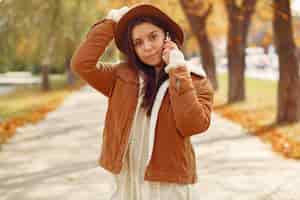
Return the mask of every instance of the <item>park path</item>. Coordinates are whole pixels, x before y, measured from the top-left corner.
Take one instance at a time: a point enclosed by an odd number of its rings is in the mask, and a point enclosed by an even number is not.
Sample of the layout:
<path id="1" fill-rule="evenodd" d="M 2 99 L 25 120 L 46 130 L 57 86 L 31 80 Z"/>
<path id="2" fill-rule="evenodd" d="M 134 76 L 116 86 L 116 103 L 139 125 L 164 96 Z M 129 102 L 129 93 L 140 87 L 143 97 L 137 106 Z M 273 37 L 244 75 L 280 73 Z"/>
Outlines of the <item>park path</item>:
<path id="1" fill-rule="evenodd" d="M 107 172 L 97 165 L 101 141 L 101 131 L 103 127 L 104 117 L 107 106 L 107 99 L 88 86 L 84 87 L 67 97 L 62 105 L 56 110 L 48 114 L 46 119 L 35 125 L 28 125 L 18 129 L 14 138 L 8 143 L 3 145 L 0 154 L 0 200 L 81 200 L 85 199 L 94 200 L 108 200 L 113 190 L 112 176 Z M 193 194 L 201 194 L 195 199 L 206 200 L 229 200 L 233 199 L 246 200 L 300 200 L 300 192 L 298 188 L 300 184 L 300 162 L 286 159 L 272 152 L 269 145 L 263 143 L 256 137 L 252 136 L 239 126 L 224 119 L 214 113 L 211 126 L 205 134 L 192 137 L 197 156 L 199 182 L 193 186 Z"/>

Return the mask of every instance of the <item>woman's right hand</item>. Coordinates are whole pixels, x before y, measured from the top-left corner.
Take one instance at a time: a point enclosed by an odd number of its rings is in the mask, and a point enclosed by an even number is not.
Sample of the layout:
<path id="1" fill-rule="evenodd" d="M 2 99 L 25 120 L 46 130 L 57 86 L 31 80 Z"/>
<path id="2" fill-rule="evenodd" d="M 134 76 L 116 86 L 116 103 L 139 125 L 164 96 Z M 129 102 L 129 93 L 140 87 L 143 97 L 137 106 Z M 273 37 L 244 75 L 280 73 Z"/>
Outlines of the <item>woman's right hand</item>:
<path id="1" fill-rule="evenodd" d="M 128 12 L 129 8 L 126 6 L 125 6 L 119 9 L 114 9 L 110 10 L 108 14 L 105 18 L 108 19 L 110 19 L 116 22 L 117 24 L 118 22 L 123 15 Z"/>

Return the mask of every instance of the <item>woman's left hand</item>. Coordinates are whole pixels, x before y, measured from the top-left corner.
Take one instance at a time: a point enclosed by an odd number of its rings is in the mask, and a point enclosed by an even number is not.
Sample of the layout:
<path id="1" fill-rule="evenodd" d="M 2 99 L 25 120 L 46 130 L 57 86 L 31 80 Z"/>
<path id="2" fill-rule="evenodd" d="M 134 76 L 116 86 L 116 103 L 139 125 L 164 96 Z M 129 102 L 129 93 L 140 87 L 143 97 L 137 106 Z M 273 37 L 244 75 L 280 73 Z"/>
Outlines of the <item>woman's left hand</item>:
<path id="1" fill-rule="evenodd" d="M 178 49 L 177 44 L 174 42 L 170 40 L 165 39 L 165 41 L 163 47 L 162 58 L 165 63 L 168 64 L 170 63 L 170 55 L 169 55 L 171 50 L 174 49 Z"/>

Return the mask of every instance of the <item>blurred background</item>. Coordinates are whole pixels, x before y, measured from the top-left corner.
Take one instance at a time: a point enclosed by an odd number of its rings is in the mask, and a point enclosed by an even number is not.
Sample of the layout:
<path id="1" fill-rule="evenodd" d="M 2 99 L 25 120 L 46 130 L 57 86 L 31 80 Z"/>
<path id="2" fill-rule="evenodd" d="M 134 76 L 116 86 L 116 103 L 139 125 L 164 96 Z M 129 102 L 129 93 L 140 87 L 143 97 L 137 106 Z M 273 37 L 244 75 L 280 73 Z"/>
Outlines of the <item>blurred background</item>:
<path id="1" fill-rule="evenodd" d="M 23 126 L 28 123 L 35 123 L 43 119 L 46 114 L 58 107 L 65 97 L 85 84 L 77 76 L 70 71 L 70 60 L 75 49 L 85 37 L 91 25 L 106 15 L 110 9 L 142 2 L 149 2 L 158 6 L 172 17 L 181 25 L 185 32 L 184 54 L 187 60 L 196 65 L 202 65 L 206 72 L 215 90 L 215 100 L 214 111 L 248 129 L 253 133 L 272 145 L 274 150 L 294 159 L 300 158 L 300 88 L 299 71 L 300 49 L 300 0 L 154 0 L 150 1 L 116 0 L 0 0 L 0 143 L 4 143 L 13 136 L 17 127 Z M 117 61 L 121 56 L 112 42 L 101 59 L 111 62 Z"/>

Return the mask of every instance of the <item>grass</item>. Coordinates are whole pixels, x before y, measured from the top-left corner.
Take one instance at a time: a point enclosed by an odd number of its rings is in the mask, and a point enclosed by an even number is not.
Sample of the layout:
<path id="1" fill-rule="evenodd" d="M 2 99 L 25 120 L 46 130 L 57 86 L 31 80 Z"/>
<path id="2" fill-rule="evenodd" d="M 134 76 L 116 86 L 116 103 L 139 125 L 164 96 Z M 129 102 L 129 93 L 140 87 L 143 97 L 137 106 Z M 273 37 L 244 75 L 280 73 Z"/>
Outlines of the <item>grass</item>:
<path id="1" fill-rule="evenodd" d="M 250 78 L 246 78 L 246 101 L 244 102 L 232 104 L 226 104 L 227 90 L 227 74 L 219 74 L 218 77 L 220 90 L 216 92 L 215 99 L 214 109 L 216 112 L 229 119 L 240 124 L 251 133 L 260 137 L 265 142 L 270 143 L 275 151 L 279 152 L 283 155 L 290 158 L 300 159 L 300 123 L 280 125 L 275 124 L 277 104 L 276 100 L 277 98 L 277 81 L 261 80 Z"/>
<path id="2" fill-rule="evenodd" d="M 19 86 L 12 92 L 8 94 L 0 96 L 0 115 L 2 122 L 12 117 L 19 116 L 25 114 L 34 110 L 38 107 L 44 105 L 44 104 L 65 96 L 70 92 L 67 87 L 65 87 L 66 78 L 62 75 L 51 75 L 50 78 L 52 90 L 48 92 L 44 92 L 40 90 L 40 85 L 28 86 Z"/>
<path id="3" fill-rule="evenodd" d="M 82 85 L 82 81 L 78 82 L 72 86 L 66 86 L 66 77 L 63 75 L 51 75 L 50 77 L 51 87 L 50 91 L 45 92 L 40 89 L 40 85 L 28 86 L 19 86 L 13 91 L 7 94 L 0 96 L 0 143 L 5 141 L 12 136 L 13 136 L 17 127 L 22 126 L 27 123 L 35 123 L 44 118 L 47 113 L 55 109 L 62 102 L 64 98 L 68 95 L 75 89 L 76 89 Z"/>

